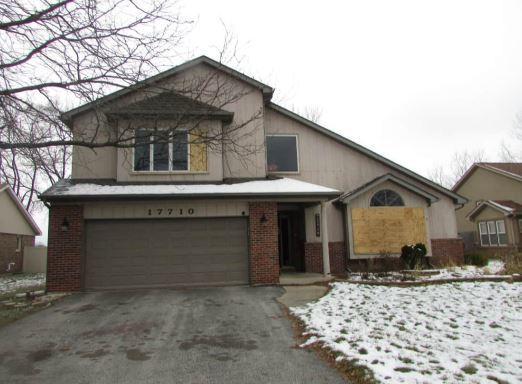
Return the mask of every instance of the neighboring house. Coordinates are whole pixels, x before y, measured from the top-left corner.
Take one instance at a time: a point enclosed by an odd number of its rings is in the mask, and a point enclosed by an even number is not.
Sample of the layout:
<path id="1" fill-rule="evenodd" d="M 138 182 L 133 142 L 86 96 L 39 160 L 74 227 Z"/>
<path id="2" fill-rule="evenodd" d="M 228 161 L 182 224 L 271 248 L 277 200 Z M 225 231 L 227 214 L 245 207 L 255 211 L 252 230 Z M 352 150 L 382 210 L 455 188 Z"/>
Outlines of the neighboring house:
<path id="1" fill-rule="evenodd" d="M 522 163 L 488 163 L 484 162 L 474 164 L 455 185 L 452 190 L 470 200 L 462 209 L 457 210 L 457 223 L 459 233 L 465 241 L 466 252 L 471 252 L 478 249 L 493 254 L 500 254 L 522 248 Z"/>
<path id="2" fill-rule="evenodd" d="M 35 236 L 41 235 L 40 230 L 30 215 L 20 202 L 16 195 L 7 184 L 0 184 L 0 273 L 14 272 L 18 272 L 22 271 L 24 250 L 25 246 L 34 246 L 35 240 Z"/>
<path id="3" fill-rule="evenodd" d="M 331 131 L 271 102 L 272 88 L 206 57 L 200 57 L 137 84 L 65 113 L 62 117 L 76 136 L 92 137 L 94 130 L 112 138 L 123 130 L 136 130 L 139 145 L 134 149 L 109 147 L 96 149 L 74 148 L 71 180 L 62 181 L 40 196 L 51 209 L 48 248 L 48 287 L 51 291 L 155 286 L 222 284 L 278 284 L 280 271 L 291 270 L 310 272 L 341 273 L 362 261 L 387 255 L 398 256 L 403 245 L 418 242 L 425 243 L 434 261 L 463 260 L 463 246 L 457 234 L 455 208 L 465 203 L 465 198 Z M 204 99 L 205 92 L 194 92 L 187 96 L 186 84 L 206 84 L 214 81 L 222 88 L 227 83 L 230 91 L 243 95 L 218 108 L 213 100 Z M 199 118 L 196 139 L 181 129 L 171 136 L 168 144 L 151 143 L 150 130 L 161 136 L 161 128 L 176 125 L 181 112 L 192 119 Z M 197 137 L 238 128 L 239 147 L 256 149 L 238 155 L 226 142 L 220 145 L 197 142 Z"/>

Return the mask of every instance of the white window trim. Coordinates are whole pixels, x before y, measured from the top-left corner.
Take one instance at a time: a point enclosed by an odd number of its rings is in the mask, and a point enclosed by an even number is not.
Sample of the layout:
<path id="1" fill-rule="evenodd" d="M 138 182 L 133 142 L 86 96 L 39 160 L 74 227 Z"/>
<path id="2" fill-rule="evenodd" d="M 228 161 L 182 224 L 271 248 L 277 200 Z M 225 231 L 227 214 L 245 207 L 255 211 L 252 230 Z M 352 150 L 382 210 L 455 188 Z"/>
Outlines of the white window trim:
<path id="1" fill-rule="evenodd" d="M 299 143 L 298 134 L 268 134 L 267 133 L 266 138 L 271 137 L 294 137 L 295 139 L 296 146 L 297 166 L 297 171 L 269 171 L 268 168 L 268 158 L 266 158 L 267 162 L 267 173 L 274 174 L 291 174 L 295 175 L 300 173 L 300 158 Z M 268 149 L 268 145 L 266 145 L 266 157 L 267 155 Z"/>
<path id="2" fill-rule="evenodd" d="M 500 244 L 500 235 L 507 235 L 506 224 L 504 220 L 486 220 L 478 222 L 480 242 L 482 247 L 504 247 L 508 246 L 508 241 L 504 244 Z M 485 244 L 482 240 L 482 235 L 487 235 L 489 243 Z M 502 231 L 499 230 L 499 225 L 500 221 L 504 223 L 504 230 Z M 491 236 L 496 234 L 497 241 L 493 244 Z M 482 232 L 481 228 L 481 224 L 485 224 L 486 228 L 486 232 Z M 493 224 L 493 228 L 495 232 L 490 231 L 490 224 Z"/>
<path id="3" fill-rule="evenodd" d="M 394 189 L 385 187 L 375 190 L 375 192 L 371 192 L 368 197 L 368 207 L 371 208 L 394 208 L 407 207 L 407 206 L 402 195 L 397 191 Z M 394 206 L 386 206 L 388 205 L 382 206 L 372 206 L 371 203 L 372 200 L 375 195 L 384 190 L 389 190 L 397 194 L 401 200 L 403 204 L 404 205 Z"/>
<path id="4" fill-rule="evenodd" d="M 504 220 L 497 220 L 495 221 L 497 236 L 498 242 L 498 246 L 500 247 L 507 246 L 507 237 L 506 224 Z M 505 244 L 501 244 L 500 241 L 500 237 L 501 233 L 502 235 L 506 235 L 506 242 Z M 503 223 L 504 229 L 502 233 L 499 229 L 499 223 Z"/>
<path id="5" fill-rule="evenodd" d="M 482 221 L 478 223 L 479 229 L 479 234 L 481 246 L 490 246 L 489 242 L 489 238 L 487 222 L 486 221 Z M 488 244 L 484 244 L 484 243 L 481 236 L 486 235 L 488 238 Z M 481 223 L 482 224 L 484 224 L 486 228 L 485 227 L 485 232 L 482 231 Z"/>
<path id="6" fill-rule="evenodd" d="M 187 170 L 172 170 L 173 150 L 173 143 L 169 140 L 169 147 L 168 160 L 169 170 L 154 170 L 154 142 L 149 143 L 149 170 L 134 170 L 135 162 L 135 146 L 133 146 L 132 151 L 132 169 L 131 173 L 136 174 L 140 174 L 144 175 L 149 174 L 185 174 L 200 173 L 205 174 L 209 171 L 201 171 L 195 172 L 191 171 L 190 150 L 190 141 L 191 140 L 187 139 Z M 154 133 L 154 129 L 144 128 L 137 128 L 136 130 L 150 131 L 152 137 Z M 186 132 L 190 135 L 187 128 L 176 130 L 179 132 Z M 135 137 L 133 140 L 133 144 L 135 144 Z M 173 134 L 171 131 L 171 135 Z"/>

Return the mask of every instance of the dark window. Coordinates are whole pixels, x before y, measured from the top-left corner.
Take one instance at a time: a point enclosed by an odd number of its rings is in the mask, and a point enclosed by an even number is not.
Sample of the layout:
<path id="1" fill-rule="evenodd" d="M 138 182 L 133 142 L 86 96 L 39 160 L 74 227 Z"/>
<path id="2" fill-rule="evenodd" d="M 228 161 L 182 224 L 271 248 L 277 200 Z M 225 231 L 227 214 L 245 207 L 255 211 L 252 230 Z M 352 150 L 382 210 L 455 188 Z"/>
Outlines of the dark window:
<path id="1" fill-rule="evenodd" d="M 404 206 L 404 203 L 400 195 L 393 191 L 388 189 L 384 189 L 375 193 L 372 197 L 370 202 L 370 206 Z"/>
<path id="2" fill-rule="evenodd" d="M 266 140 L 267 142 L 267 156 L 268 172 L 298 172 L 297 136 L 267 136 Z"/>
<path id="3" fill-rule="evenodd" d="M 153 165 L 154 171 L 169 171 L 169 139 L 168 135 L 162 136 L 157 133 L 154 135 L 153 152 Z"/>
<path id="4" fill-rule="evenodd" d="M 136 145 L 134 151 L 134 171 L 177 171 L 189 169 L 188 154 L 188 133 L 184 131 L 175 132 L 174 134 L 148 131 L 140 128 L 136 133 L 135 141 Z M 152 164 L 150 157 L 152 151 Z"/>
<path id="5" fill-rule="evenodd" d="M 135 143 L 134 156 L 134 170 L 139 171 L 150 171 L 150 132 L 141 129 L 136 131 Z"/>
<path id="6" fill-rule="evenodd" d="M 185 131 L 181 132 L 175 132 L 173 136 L 172 146 L 173 150 L 172 163 L 172 170 L 188 170 L 188 133 Z"/>

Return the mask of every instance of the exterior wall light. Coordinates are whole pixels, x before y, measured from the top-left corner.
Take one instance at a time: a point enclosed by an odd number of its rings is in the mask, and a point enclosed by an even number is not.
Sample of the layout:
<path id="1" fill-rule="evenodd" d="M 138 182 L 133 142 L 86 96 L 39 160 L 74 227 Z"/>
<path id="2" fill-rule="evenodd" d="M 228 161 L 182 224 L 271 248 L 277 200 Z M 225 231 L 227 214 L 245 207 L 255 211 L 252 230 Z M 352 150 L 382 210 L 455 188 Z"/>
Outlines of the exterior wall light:
<path id="1" fill-rule="evenodd" d="M 262 223 L 266 223 L 268 220 L 265 214 L 263 213 L 262 217 L 260 218 L 260 222 Z"/>
<path id="2" fill-rule="evenodd" d="M 61 229 L 64 233 L 65 232 L 69 230 L 69 223 L 66 217 L 65 216 L 61 225 Z"/>

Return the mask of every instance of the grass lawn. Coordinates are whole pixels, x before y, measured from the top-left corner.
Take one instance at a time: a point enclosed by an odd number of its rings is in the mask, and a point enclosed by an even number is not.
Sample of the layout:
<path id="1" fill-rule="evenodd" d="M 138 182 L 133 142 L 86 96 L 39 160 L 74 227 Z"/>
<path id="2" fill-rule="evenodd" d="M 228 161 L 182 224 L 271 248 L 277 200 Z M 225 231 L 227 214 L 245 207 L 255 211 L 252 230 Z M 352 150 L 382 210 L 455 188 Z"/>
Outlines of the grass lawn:
<path id="1" fill-rule="evenodd" d="M 46 294 L 28 300 L 24 295 L 17 297 L 17 294 L 22 294 L 26 292 L 42 291 L 45 290 L 45 274 L 40 273 L 38 274 L 12 274 L 0 276 L 0 327 L 46 307 L 50 306 L 52 302 L 64 296 L 63 294 Z"/>
<path id="2" fill-rule="evenodd" d="M 352 366 L 359 365 L 368 373 L 366 382 L 403 383 L 522 383 L 522 283 L 481 283 L 459 283 L 410 287 L 396 287 L 341 283 L 335 283 L 328 294 L 316 302 L 302 307 L 291 308 L 291 312 L 303 322 L 309 339 L 302 346 L 318 344 L 332 351 L 339 361 L 349 361 Z"/>

